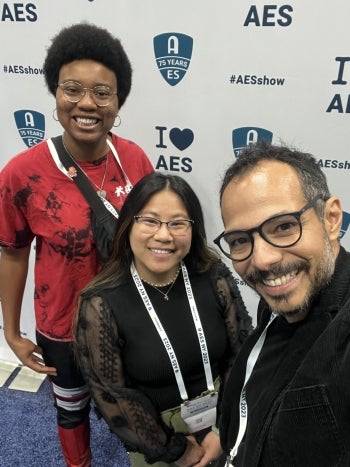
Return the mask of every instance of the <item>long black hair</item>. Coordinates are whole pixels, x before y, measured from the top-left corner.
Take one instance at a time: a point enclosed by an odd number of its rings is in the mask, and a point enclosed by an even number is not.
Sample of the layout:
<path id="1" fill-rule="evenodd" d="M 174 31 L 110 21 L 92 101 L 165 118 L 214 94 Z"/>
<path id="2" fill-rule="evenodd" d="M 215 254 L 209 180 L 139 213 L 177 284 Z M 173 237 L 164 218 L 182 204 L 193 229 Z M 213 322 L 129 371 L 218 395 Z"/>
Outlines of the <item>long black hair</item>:
<path id="1" fill-rule="evenodd" d="M 164 190 L 168 190 L 178 195 L 181 199 L 190 217 L 194 222 L 192 226 L 192 238 L 190 250 L 185 259 L 186 264 L 189 270 L 200 272 L 208 270 L 213 263 L 218 260 L 218 254 L 207 245 L 203 213 L 199 199 L 188 183 L 182 177 L 158 172 L 154 172 L 141 179 L 133 188 L 129 194 L 119 214 L 118 225 L 113 245 L 112 255 L 98 276 L 84 289 L 84 293 L 103 288 L 115 286 L 127 277 L 133 257 L 129 239 L 131 229 L 135 221 L 133 216 L 137 216 L 153 195 Z"/>

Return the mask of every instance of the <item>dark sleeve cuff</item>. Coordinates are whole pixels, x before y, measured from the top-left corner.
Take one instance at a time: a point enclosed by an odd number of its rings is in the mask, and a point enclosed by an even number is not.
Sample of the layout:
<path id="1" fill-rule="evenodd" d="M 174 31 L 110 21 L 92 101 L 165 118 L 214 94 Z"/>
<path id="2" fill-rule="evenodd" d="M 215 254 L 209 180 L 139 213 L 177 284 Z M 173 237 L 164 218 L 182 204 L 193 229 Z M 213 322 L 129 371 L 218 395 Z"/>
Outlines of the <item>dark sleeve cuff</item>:
<path id="1" fill-rule="evenodd" d="M 172 463 L 179 459 L 184 453 L 186 449 L 187 445 L 187 441 L 186 437 L 182 432 L 173 434 L 162 455 L 160 457 L 159 454 L 156 458 L 151 456 L 145 456 L 145 460 L 149 463 L 152 464 L 159 461 L 167 463 Z"/>

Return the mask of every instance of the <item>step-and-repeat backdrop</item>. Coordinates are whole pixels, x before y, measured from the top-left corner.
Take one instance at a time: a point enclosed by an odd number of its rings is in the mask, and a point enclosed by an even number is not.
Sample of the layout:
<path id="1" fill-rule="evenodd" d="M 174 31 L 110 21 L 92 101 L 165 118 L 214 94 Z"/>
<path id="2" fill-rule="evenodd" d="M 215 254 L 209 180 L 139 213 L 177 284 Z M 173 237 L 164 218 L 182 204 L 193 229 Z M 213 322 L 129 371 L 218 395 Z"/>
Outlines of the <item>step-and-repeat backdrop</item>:
<path id="1" fill-rule="evenodd" d="M 82 21 L 89 21 L 106 28 L 120 38 L 130 58 L 134 70 L 132 91 L 121 113 L 122 124 L 117 130 L 121 136 L 134 140 L 145 149 L 156 169 L 183 176 L 197 192 L 204 209 L 209 242 L 223 229 L 219 212 L 218 192 L 224 170 L 238 156 L 243 147 L 262 138 L 278 143 L 283 142 L 314 154 L 328 176 L 331 190 L 342 197 L 344 213 L 342 243 L 349 248 L 350 201 L 348 195 L 350 160 L 348 139 L 350 116 L 350 36 L 349 29 L 350 5 L 347 0 L 308 2 L 304 0 L 271 1 L 223 0 L 219 2 L 145 0 L 34 0 L 30 2 L 0 2 L 0 112 L 1 134 L 0 169 L 12 156 L 48 137 L 62 133 L 60 125 L 53 120 L 54 99 L 45 88 L 42 70 L 46 49 L 52 37 L 63 27 Z M 31 265 L 23 306 L 21 330 L 24 336 L 34 339 L 33 298 L 33 259 L 31 254 Z M 237 281 L 251 313 L 255 317 L 257 298 L 237 276 Z M 3 324 L 0 318 L 0 358 L 15 360 L 3 338 Z"/>

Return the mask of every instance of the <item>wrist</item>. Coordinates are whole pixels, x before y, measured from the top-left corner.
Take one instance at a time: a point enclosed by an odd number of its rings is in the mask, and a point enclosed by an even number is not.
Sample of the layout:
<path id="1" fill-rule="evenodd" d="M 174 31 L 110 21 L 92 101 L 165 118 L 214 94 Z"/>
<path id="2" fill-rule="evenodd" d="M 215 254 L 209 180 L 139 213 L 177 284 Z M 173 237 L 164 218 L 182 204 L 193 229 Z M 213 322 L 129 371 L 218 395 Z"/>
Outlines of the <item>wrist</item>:
<path id="1" fill-rule="evenodd" d="M 7 343 L 10 347 L 16 343 L 21 337 L 19 330 L 18 331 L 6 330 L 6 327 L 4 330 L 4 336 Z"/>

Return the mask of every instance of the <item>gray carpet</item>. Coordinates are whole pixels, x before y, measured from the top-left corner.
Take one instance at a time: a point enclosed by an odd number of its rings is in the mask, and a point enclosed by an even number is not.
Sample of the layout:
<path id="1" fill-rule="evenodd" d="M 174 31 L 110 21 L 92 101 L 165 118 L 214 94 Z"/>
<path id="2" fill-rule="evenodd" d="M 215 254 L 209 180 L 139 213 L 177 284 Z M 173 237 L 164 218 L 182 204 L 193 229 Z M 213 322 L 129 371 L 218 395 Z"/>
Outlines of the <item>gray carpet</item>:
<path id="1" fill-rule="evenodd" d="M 55 411 L 51 394 L 49 382 L 45 380 L 37 393 L 9 389 L 8 386 L 14 377 L 16 372 L 14 372 L 4 386 L 0 388 L 0 467 L 66 467 L 60 448 L 56 430 Z M 102 420 L 98 420 L 93 410 L 91 416 L 91 446 L 93 457 L 92 467 L 129 467 L 129 459 L 119 439 L 110 433 L 106 423 Z"/>

